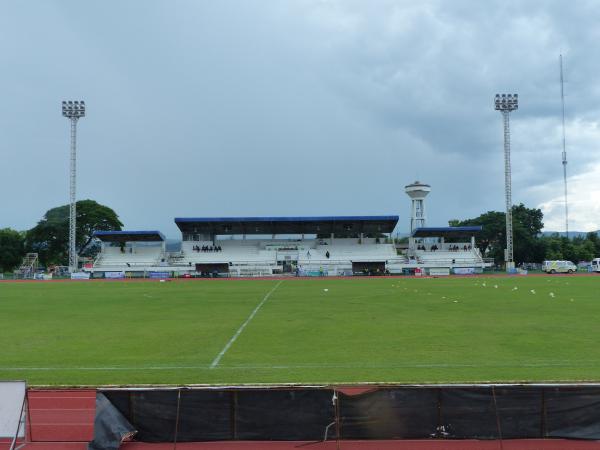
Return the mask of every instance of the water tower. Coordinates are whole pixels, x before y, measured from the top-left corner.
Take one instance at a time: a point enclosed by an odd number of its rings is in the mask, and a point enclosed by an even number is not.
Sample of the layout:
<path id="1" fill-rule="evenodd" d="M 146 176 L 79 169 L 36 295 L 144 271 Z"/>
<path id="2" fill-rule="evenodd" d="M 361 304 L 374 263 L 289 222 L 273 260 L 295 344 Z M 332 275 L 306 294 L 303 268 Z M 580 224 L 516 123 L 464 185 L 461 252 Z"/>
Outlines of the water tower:
<path id="1" fill-rule="evenodd" d="M 431 186 L 419 182 L 418 180 L 413 183 L 405 186 L 405 192 L 412 199 L 410 229 L 411 233 L 417 228 L 426 227 L 425 199 L 431 190 Z"/>

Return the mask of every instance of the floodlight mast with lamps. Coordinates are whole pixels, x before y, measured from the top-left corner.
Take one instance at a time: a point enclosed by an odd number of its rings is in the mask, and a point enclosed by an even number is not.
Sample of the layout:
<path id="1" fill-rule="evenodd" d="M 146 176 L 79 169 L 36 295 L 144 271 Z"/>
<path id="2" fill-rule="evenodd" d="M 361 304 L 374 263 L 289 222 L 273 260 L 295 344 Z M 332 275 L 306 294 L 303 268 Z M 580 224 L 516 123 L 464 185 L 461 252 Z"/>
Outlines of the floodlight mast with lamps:
<path id="1" fill-rule="evenodd" d="M 564 187 L 565 211 L 565 229 L 567 240 L 569 237 L 569 227 L 568 204 L 567 168 L 566 140 L 565 129 L 565 111 L 564 90 L 563 67 L 563 59 L 561 53 L 559 58 L 560 66 L 560 75 L 561 95 L 562 117 L 562 149 L 563 147 L 562 156 L 563 173 Z"/>
<path id="2" fill-rule="evenodd" d="M 76 135 L 77 123 L 80 118 L 85 117 L 85 101 L 62 101 L 62 115 L 70 120 L 71 124 L 70 162 L 70 197 L 69 220 L 69 268 L 70 272 L 75 272 L 78 268 L 78 261 L 76 249 Z"/>
<path id="3" fill-rule="evenodd" d="M 504 133 L 504 151 L 505 173 L 505 196 L 506 218 L 506 238 L 505 261 L 506 271 L 514 269 L 513 244 L 512 198 L 511 175 L 510 146 L 510 113 L 518 108 L 518 94 L 496 94 L 495 99 L 495 109 L 501 112 L 503 117 Z"/>

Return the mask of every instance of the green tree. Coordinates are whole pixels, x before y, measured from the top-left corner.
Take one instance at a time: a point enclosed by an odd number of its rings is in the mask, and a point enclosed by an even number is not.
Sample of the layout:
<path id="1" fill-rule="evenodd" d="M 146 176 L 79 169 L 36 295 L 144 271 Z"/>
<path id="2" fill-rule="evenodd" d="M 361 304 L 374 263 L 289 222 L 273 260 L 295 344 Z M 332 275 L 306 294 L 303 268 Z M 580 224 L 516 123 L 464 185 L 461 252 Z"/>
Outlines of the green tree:
<path id="1" fill-rule="evenodd" d="M 47 211 L 35 227 L 28 231 L 26 235 L 26 247 L 28 251 L 38 252 L 42 263 L 46 265 L 55 264 L 66 264 L 68 260 L 69 205 L 63 205 Z M 91 200 L 77 201 L 76 234 L 76 247 L 79 255 L 92 255 L 95 250 L 88 247 L 93 240 L 93 232 L 98 231 L 120 231 L 123 225 L 120 221 L 117 214 L 110 208 Z"/>
<path id="2" fill-rule="evenodd" d="M 596 230 L 595 232 L 591 232 L 587 233 L 586 238 L 586 239 L 594 245 L 594 257 L 600 257 L 600 239 Z"/>
<path id="3" fill-rule="evenodd" d="M 545 247 L 543 242 L 539 239 L 543 226 L 543 214 L 540 209 L 532 208 L 526 208 L 522 203 L 514 206 L 512 211 L 513 215 L 514 256 L 516 263 L 527 262 L 542 262 L 545 257 Z"/>
<path id="4" fill-rule="evenodd" d="M 8 228 L 0 229 L 0 272 L 10 271 L 19 265 L 24 255 L 24 238 L 23 234 L 15 230 Z"/>
<path id="5" fill-rule="evenodd" d="M 543 212 L 539 209 L 530 209 L 519 203 L 512 208 L 513 218 L 513 228 L 514 258 L 516 263 L 527 262 L 542 262 L 545 252 L 544 243 L 540 242 L 538 237 L 543 227 Z M 478 217 L 461 221 L 456 219 L 449 222 L 450 226 L 466 226 L 481 225 L 483 229 L 478 239 L 478 245 L 483 254 L 493 258 L 498 263 L 502 263 L 504 259 L 504 250 L 506 246 L 506 216 L 504 212 L 488 211 Z"/>
<path id="6" fill-rule="evenodd" d="M 585 237 L 577 236 L 570 240 L 563 238 L 563 248 L 565 248 L 565 258 L 574 262 L 586 261 L 590 261 L 594 258 L 595 252 L 595 243 L 589 234 Z"/>
<path id="7" fill-rule="evenodd" d="M 558 234 L 554 234 L 550 236 L 541 237 L 540 241 L 544 243 L 545 251 L 545 260 L 564 260 L 565 258 L 563 252 L 563 243 L 561 238 Z"/>
<path id="8" fill-rule="evenodd" d="M 577 260 L 574 262 L 582 261 L 586 261 L 588 262 L 595 258 L 596 252 L 594 243 L 588 240 L 583 240 L 581 244 L 577 249 Z"/>

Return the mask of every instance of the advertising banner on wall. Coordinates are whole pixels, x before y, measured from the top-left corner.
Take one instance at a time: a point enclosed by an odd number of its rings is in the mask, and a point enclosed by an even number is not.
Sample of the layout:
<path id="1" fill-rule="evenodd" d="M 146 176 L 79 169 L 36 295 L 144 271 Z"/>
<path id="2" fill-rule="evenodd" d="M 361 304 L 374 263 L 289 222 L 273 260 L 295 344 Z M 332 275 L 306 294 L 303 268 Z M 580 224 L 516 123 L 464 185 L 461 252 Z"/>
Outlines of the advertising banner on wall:
<path id="1" fill-rule="evenodd" d="M 34 275 L 34 279 L 39 280 L 51 280 L 53 277 L 53 275 L 51 274 L 37 273 Z"/>
<path id="2" fill-rule="evenodd" d="M 458 275 L 470 275 L 475 273 L 475 269 L 473 268 L 454 268 L 454 273 Z"/>
<path id="3" fill-rule="evenodd" d="M 75 272 L 71 273 L 71 279 L 74 280 L 89 280 L 90 278 L 90 273 L 82 272 Z"/>
<path id="4" fill-rule="evenodd" d="M 112 272 L 105 272 L 105 278 L 110 279 L 121 279 L 125 278 L 125 272 L 121 271 L 116 271 Z"/>
<path id="5" fill-rule="evenodd" d="M 450 274 L 450 269 L 448 268 L 430 268 L 429 271 L 429 275 L 432 276 L 449 276 Z"/>
<path id="6" fill-rule="evenodd" d="M 169 272 L 149 272 L 148 274 L 149 278 L 156 279 L 163 279 L 171 277 Z"/>

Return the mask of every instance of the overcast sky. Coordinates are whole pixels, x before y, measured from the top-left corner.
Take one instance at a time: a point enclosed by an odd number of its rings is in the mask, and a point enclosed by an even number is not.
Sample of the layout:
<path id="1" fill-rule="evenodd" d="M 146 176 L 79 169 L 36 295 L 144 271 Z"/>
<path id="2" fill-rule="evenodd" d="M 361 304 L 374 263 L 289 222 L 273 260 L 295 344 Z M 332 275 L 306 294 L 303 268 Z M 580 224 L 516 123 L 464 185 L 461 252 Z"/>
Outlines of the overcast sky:
<path id="1" fill-rule="evenodd" d="M 89 110 L 78 126 L 78 199 L 92 198 L 115 209 L 128 229 L 159 229 L 171 238 L 179 236 L 173 217 L 399 214 L 399 232 L 408 231 L 410 206 L 403 187 L 417 179 L 433 186 L 428 199 L 428 226 L 442 226 L 454 218 L 462 219 L 505 208 L 501 115 L 492 108 L 495 92 L 519 92 L 520 108 L 512 117 L 513 202 L 544 209 L 546 230 L 564 230 L 562 187 L 559 53 L 564 53 L 567 139 L 571 229 L 584 231 L 600 229 L 600 9 L 597 1 L 345 1 L 327 0 L 101 1 L 2 0 L 0 6 L 0 225 L 24 230 L 33 226 L 48 208 L 68 203 L 69 127 L 60 110 L 61 99 L 84 99 Z"/>

